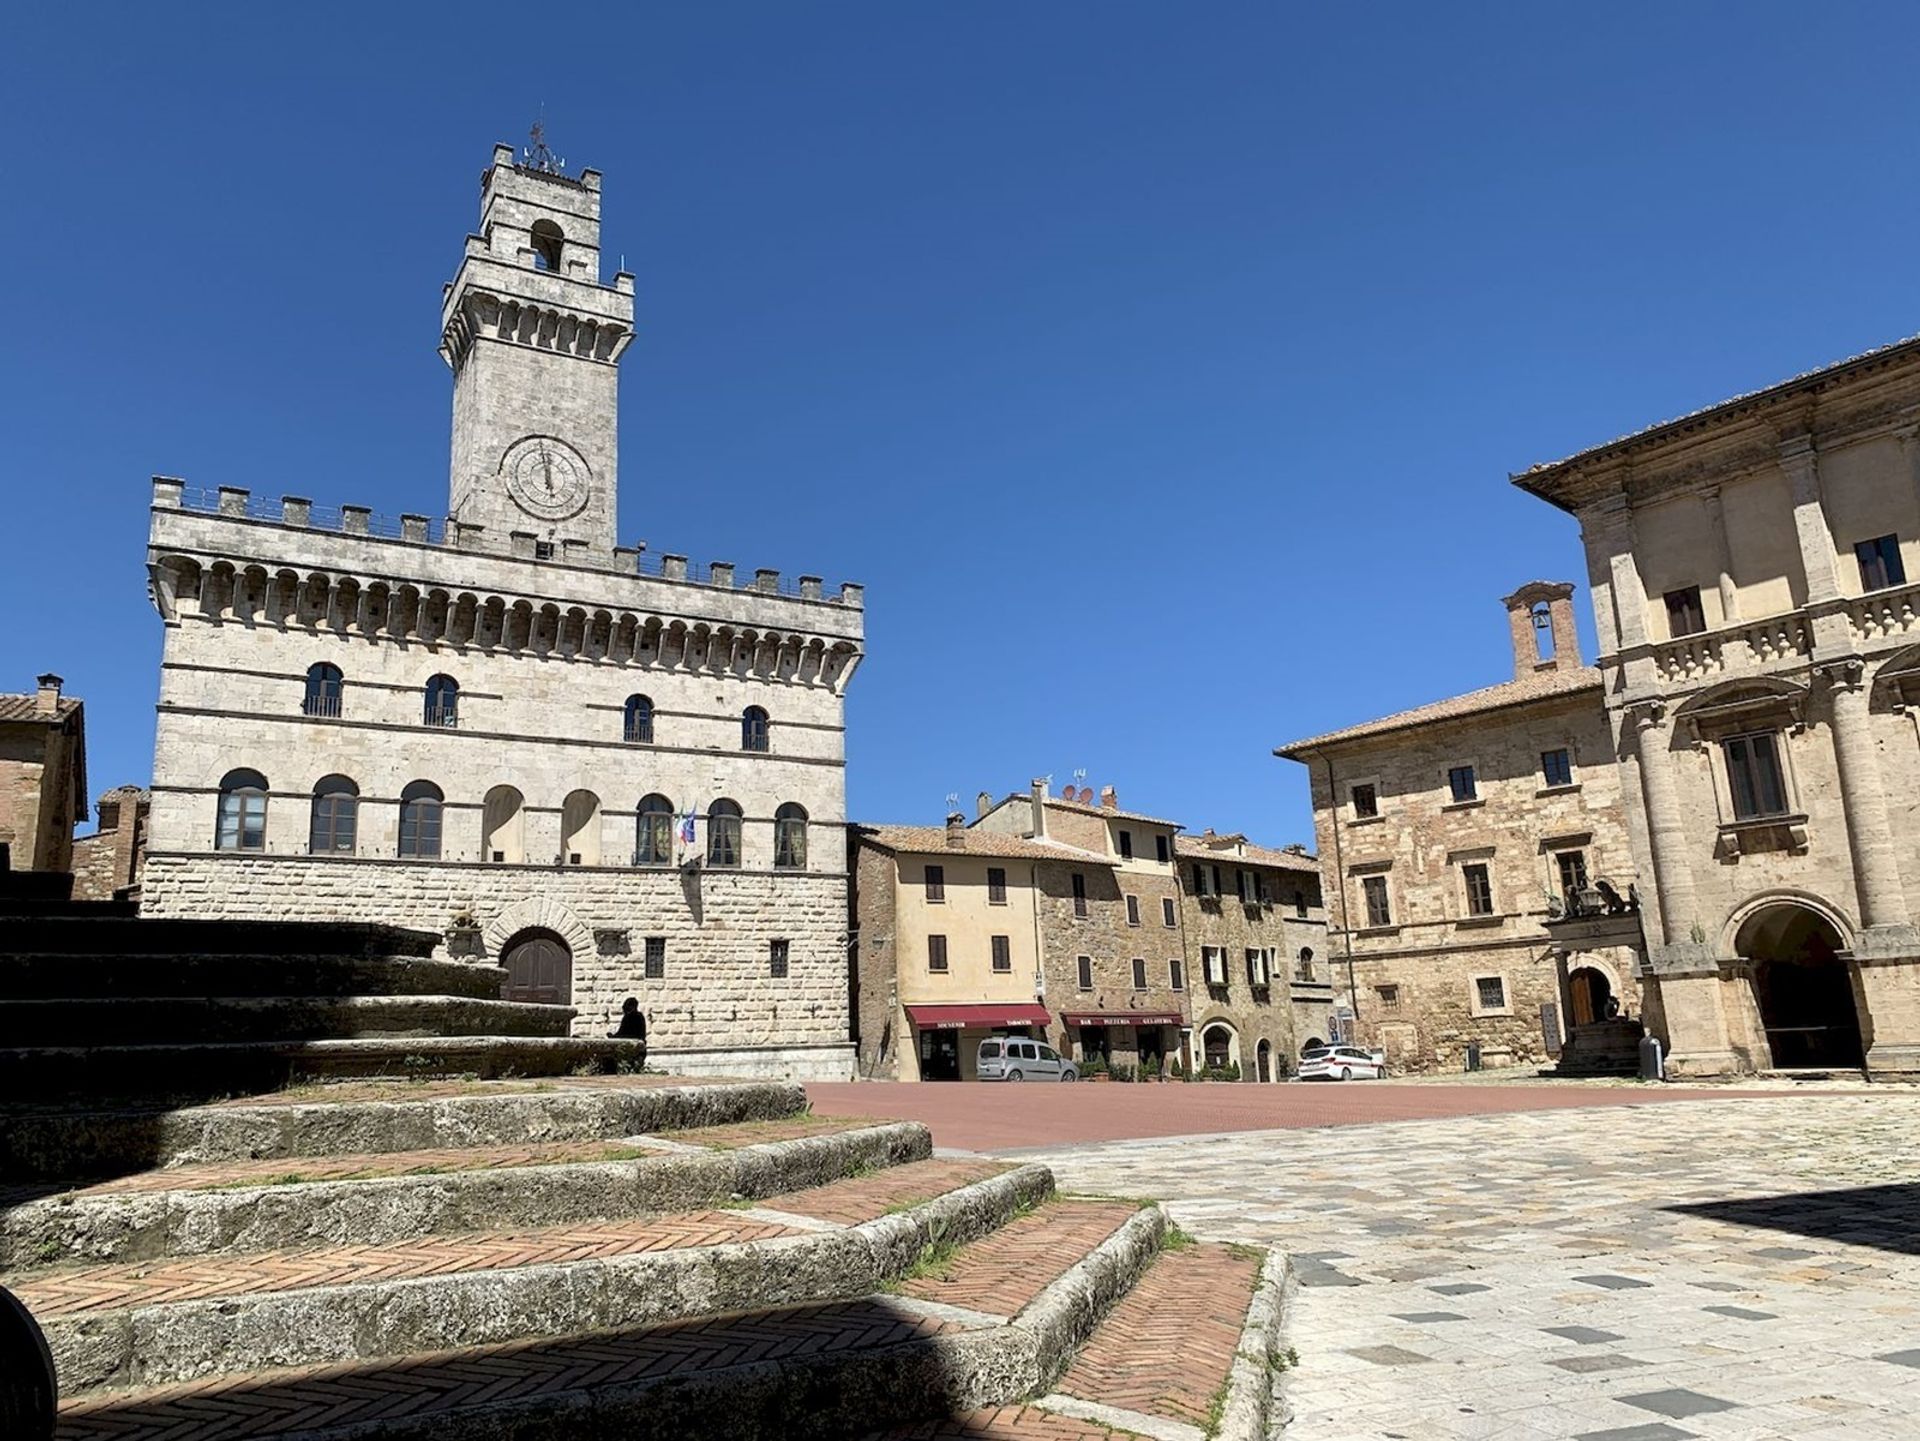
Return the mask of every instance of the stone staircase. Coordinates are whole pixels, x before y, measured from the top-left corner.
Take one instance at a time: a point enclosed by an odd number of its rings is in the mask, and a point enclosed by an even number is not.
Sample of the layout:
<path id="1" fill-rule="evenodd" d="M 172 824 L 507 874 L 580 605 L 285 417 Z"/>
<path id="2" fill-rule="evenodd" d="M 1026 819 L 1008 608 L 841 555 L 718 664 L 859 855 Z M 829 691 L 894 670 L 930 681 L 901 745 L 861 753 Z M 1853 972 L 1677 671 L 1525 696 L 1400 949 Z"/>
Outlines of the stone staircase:
<path id="1" fill-rule="evenodd" d="M 798 1086 L 597 1073 L 620 1056 L 557 1031 L 487 1036 L 499 972 L 426 960 L 424 940 L 390 932 L 302 931 L 219 946 L 203 931 L 183 955 L 147 932 L 59 936 L 50 919 L 31 929 L 31 948 L 0 956 L 0 1031 L 12 1077 L 0 1109 L 0 1279 L 39 1321 L 59 1372 L 59 1438 L 355 1438 L 840 1438 L 884 1435 L 1262 1437 L 1276 1424 L 1273 1360 L 1284 1270 L 1264 1254 L 1186 1242 L 1151 1203 L 1058 1196 L 1046 1167 L 934 1155 L 924 1126 L 811 1117 Z M 222 1074 L 210 1051 L 279 1089 L 160 1103 L 142 1075 L 171 1096 L 203 1090 Z M 95 982 L 148 1022 L 104 1021 L 103 1045 L 87 1045 Z M 463 1045 L 473 1073 L 406 1061 L 435 1038 Z M 97 1080 L 84 1063 L 105 1052 L 112 1062 Z M 131 1053 L 168 1058 L 144 1072 Z"/>
<path id="2" fill-rule="evenodd" d="M 1639 1073 L 1639 1045 L 1645 1030 L 1640 1021 L 1624 1018 L 1612 1018 L 1573 1027 L 1551 1075 L 1561 1078 L 1634 1077 Z"/>

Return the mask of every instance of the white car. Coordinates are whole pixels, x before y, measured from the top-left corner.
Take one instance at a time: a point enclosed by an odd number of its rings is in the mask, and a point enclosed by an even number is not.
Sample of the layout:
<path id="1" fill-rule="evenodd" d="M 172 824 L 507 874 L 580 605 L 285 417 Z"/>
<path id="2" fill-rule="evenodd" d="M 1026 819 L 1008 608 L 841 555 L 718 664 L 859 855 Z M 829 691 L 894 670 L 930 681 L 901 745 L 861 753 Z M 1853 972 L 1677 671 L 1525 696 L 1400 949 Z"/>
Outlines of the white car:
<path id="1" fill-rule="evenodd" d="M 1382 1079 L 1385 1074 L 1384 1054 L 1347 1046 L 1313 1047 L 1303 1052 L 1297 1074 L 1299 1080 L 1331 1080 Z"/>
<path id="2" fill-rule="evenodd" d="M 977 1075 L 980 1080 L 1023 1081 L 1027 1080 L 1072 1082 L 1078 1079 L 1077 1066 L 1046 1044 L 1018 1037 L 984 1039 L 979 1044 L 977 1054 Z"/>

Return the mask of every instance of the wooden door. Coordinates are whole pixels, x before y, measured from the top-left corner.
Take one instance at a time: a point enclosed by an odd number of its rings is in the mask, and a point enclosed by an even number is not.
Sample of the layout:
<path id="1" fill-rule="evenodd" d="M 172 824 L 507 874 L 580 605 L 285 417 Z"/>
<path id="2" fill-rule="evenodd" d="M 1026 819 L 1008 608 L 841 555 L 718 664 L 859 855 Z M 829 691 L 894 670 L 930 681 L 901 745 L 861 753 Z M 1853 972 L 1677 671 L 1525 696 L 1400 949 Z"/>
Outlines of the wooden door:
<path id="1" fill-rule="evenodd" d="M 569 1004 L 571 997 L 571 958 L 567 947 L 555 938 L 533 937 L 518 943 L 509 950 L 504 963 L 508 974 L 502 998 L 509 1001 L 548 1004 Z"/>

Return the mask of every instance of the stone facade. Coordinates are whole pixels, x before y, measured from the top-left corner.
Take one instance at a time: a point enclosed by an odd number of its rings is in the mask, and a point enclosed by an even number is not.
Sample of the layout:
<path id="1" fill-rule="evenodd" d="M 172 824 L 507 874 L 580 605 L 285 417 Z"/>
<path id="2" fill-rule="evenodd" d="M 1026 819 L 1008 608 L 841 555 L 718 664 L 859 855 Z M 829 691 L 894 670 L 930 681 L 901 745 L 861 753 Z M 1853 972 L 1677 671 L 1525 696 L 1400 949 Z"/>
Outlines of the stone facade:
<path id="1" fill-rule="evenodd" d="M 93 834 L 76 838 L 73 849 L 73 898 L 84 900 L 107 900 L 137 894 L 145 862 L 151 800 L 149 792 L 136 786 L 120 786 L 103 794 L 97 804 L 98 829 Z"/>
<path id="2" fill-rule="evenodd" d="M 605 1030 L 626 994 L 641 996 L 657 1057 L 673 1070 L 827 1078 L 850 1074 L 844 821 L 844 693 L 863 651 L 862 591 L 764 570 L 740 585 L 730 564 L 703 566 L 614 544 L 616 368 L 631 329 L 631 277 L 598 283 L 599 179 L 517 165 L 503 146 L 482 181 L 481 224 L 448 291 L 441 350 L 455 374 L 449 521 L 407 515 L 388 525 L 360 506 L 325 512 L 297 496 L 266 504 L 235 488 L 206 501 L 172 478 L 155 479 L 148 560 L 164 641 L 144 910 L 149 914 L 378 919 L 447 934 L 446 951 L 505 963 L 513 990 L 541 986 L 578 1006 L 577 1032 Z"/>
<path id="3" fill-rule="evenodd" d="M 1516 476 L 1516 484 L 1579 518 L 1589 563 L 1605 706 L 1636 864 L 1651 901 L 1646 919 L 1649 1014 L 1666 1041 L 1674 1074 L 1716 1075 L 1779 1067 L 1848 1068 L 1891 1077 L 1920 1074 L 1920 732 L 1920 528 L 1920 341 L 1907 340 Z"/>
<path id="4" fill-rule="evenodd" d="M 1535 583 L 1505 599 L 1515 650 L 1515 678 L 1484 690 L 1283 747 L 1277 753 L 1309 767 L 1319 851 L 1332 870 L 1328 900 L 1334 986 L 1359 1042 L 1385 1050 L 1391 1070 L 1461 1070 L 1472 1046 L 1485 1066 L 1541 1062 L 1557 1051 L 1569 1027 L 1637 1011 L 1636 926 L 1571 940 L 1548 926 L 1569 907 L 1569 894 L 1589 893 L 1603 880 L 1627 898 L 1636 871 L 1597 671 L 1581 665 L 1568 585 Z"/>
<path id="5" fill-rule="evenodd" d="M 7 848 L 10 868 L 22 871 L 67 872 L 73 868 L 73 828 L 87 814 L 84 709 L 79 700 L 61 695 L 62 677 L 49 674 L 39 677 L 35 693 L 0 695 L 0 844 Z"/>
<path id="6" fill-rule="evenodd" d="M 1326 959 L 1326 924 L 1318 862 L 1303 850 L 1275 850 L 1249 843 L 1243 835 L 1221 835 L 1209 830 L 1197 836 L 1178 836 L 1175 849 L 1182 879 L 1181 918 L 1188 951 L 1194 1044 L 1202 1060 L 1235 1064 L 1245 1082 L 1279 1082 L 1290 1078 L 1302 1041 L 1327 1038 L 1332 989 Z"/>

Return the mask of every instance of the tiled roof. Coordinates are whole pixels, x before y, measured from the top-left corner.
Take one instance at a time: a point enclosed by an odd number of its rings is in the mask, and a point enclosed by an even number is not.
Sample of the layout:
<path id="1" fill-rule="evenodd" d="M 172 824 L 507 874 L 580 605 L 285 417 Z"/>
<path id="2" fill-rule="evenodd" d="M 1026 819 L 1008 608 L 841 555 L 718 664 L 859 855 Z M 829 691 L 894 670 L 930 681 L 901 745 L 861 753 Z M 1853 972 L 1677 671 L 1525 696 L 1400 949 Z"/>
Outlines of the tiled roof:
<path id="1" fill-rule="evenodd" d="M 1208 844 L 1209 836 L 1176 836 L 1175 848 L 1177 856 L 1190 859 L 1225 860 L 1242 864 L 1268 866 L 1281 869 L 1319 872 L 1319 860 L 1314 854 L 1274 849 L 1247 842 L 1242 835 L 1213 835 L 1209 838 L 1217 844 Z"/>
<path id="2" fill-rule="evenodd" d="M 1913 335 L 1822 366 L 1760 388 L 1731 397 L 1673 418 L 1653 424 L 1557 460 L 1537 463 L 1510 478 L 1524 487 L 1529 479 L 1599 455 L 1616 447 L 1647 438 L 1665 430 L 1682 428 L 1723 411 L 1790 392 L 1797 388 L 1813 386 L 1852 366 L 1886 358 L 1906 348 L 1920 348 L 1920 335 Z"/>
<path id="3" fill-rule="evenodd" d="M 1331 745 L 1432 723 L 1468 717 L 1548 698 L 1601 688 L 1600 672 L 1591 666 L 1571 669 L 1545 671 L 1325 734 L 1302 739 L 1276 748 L 1275 754 L 1298 760 L 1302 753 Z"/>
<path id="4" fill-rule="evenodd" d="M 81 700 L 70 697 L 56 698 L 55 710 L 49 714 L 39 711 L 37 694 L 0 694 L 0 722 L 26 722 L 57 723 L 65 720 L 81 707 Z"/>
<path id="5" fill-rule="evenodd" d="M 1049 806 L 1082 814 L 1095 815 L 1114 820 L 1124 820 L 1171 828 L 1177 830 L 1180 823 L 1162 818 L 1107 807 L 1097 804 L 1066 801 L 1059 797 L 1049 796 L 1046 802 Z"/>
<path id="6" fill-rule="evenodd" d="M 973 828 L 964 830 L 965 846 L 957 848 L 948 846 L 946 826 L 854 824 L 853 829 L 860 837 L 895 853 L 969 855 L 1011 859 L 1046 860 L 1113 866 L 1114 859 L 1049 840 L 1036 840 Z"/>

